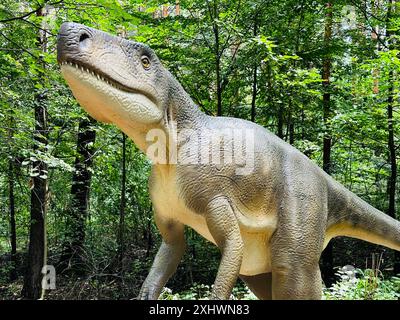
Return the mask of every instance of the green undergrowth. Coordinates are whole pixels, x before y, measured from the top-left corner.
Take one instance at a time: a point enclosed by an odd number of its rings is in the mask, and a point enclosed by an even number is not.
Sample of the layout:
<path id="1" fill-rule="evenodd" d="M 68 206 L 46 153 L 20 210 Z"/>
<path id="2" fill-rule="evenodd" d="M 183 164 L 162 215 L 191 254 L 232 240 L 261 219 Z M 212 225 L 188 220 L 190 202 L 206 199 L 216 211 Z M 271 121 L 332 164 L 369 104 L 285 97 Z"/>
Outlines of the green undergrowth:
<path id="1" fill-rule="evenodd" d="M 348 270 L 341 268 L 336 273 L 338 280 L 331 288 L 323 288 L 322 299 L 325 300 L 400 300 L 400 277 L 385 278 L 379 270 L 369 269 L 356 269 Z M 206 299 L 210 296 L 211 286 L 197 283 L 188 290 L 178 292 L 174 292 L 169 288 L 164 288 L 160 297 L 163 300 L 197 300 Z M 258 298 L 242 283 L 239 283 L 233 290 L 231 297 L 234 300 L 254 300 Z"/>

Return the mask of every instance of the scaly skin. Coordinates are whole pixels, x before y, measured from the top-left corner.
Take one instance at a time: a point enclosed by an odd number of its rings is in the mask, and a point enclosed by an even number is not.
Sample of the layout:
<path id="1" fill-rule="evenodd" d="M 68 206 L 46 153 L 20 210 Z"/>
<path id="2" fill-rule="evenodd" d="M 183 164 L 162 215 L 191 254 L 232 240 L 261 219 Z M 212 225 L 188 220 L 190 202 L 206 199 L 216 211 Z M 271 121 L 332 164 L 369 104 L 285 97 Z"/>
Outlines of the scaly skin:
<path id="1" fill-rule="evenodd" d="M 173 154 L 173 145 L 177 144 L 178 162 L 154 163 L 149 183 L 149 189 L 155 212 L 155 221 L 163 239 L 162 244 L 139 294 L 139 299 L 157 299 L 162 289 L 179 264 L 185 248 L 184 227 L 189 226 L 220 248 L 222 256 L 212 293 L 212 299 L 228 299 L 239 275 L 260 299 L 319 299 L 321 295 L 321 280 L 318 262 L 322 251 L 332 237 L 346 235 L 400 250 L 400 223 L 372 207 L 338 183 L 297 150 L 259 125 L 239 119 L 207 116 L 201 112 L 181 86 L 162 65 L 153 51 L 145 45 L 125 40 L 79 24 L 66 23 L 61 26 L 58 41 L 58 59 L 63 74 L 80 104 L 97 120 L 115 124 L 129 136 L 144 153 L 150 145 L 145 136 L 153 129 L 166 134 L 170 138 L 158 141 L 168 151 L 167 155 Z M 213 140 L 215 130 L 240 130 L 254 134 L 253 169 L 245 174 L 238 174 L 239 163 L 223 161 L 219 164 L 196 162 L 197 156 L 189 147 L 199 148 L 201 155 L 209 156 L 215 149 L 222 155 L 230 143 L 235 143 L 232 136 L 226 131 L 219 137 L 228 144 L 221 147 L 220 140 Z M 176 135 L 184 135 L 186 140 L 177 140 Z"/>

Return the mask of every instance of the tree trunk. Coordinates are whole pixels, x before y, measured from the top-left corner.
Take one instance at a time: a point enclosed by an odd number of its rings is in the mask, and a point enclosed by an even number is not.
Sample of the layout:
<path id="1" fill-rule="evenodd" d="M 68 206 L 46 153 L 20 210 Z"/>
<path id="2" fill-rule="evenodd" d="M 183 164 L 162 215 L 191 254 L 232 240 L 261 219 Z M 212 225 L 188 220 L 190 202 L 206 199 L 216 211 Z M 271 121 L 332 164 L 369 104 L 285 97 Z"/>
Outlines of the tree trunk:
<path id="1" fill-rule="evenodd" d="M 32 175 L 31 180 L 32 184 L 31 193 L 30 226 L 29 245 L 26 270 L 22 292 L 23 298 L 30 299 L 38 299 L 43 297 L 44 293 L 44 289 L 41 285 L 42 277 L 42 269 L 46 262 L 47 257 L 46 252 L 46 229 L 45 225 L 46 217 L 46 208 L 48 185 L 47 174 L 48 176 L 48 166 L 44 161 L 38 160 L 32 161 Z M 47 99 L 45 89 L 35 95 L 36 102 L 34 111 L 35 115 L 35 119 L 34 144 L 33 149 L 35 153 L 39 151 L 46 152 L 48 132 L 47 121 L 47 108 L 46 103 Z M 39 34 L 37 38 L 38 46 L 42 52 L 46 52 L 47 48 L 47 40 L 45 30 L 39 30 Z M 40 84 L 45 88 L 45 64 L 42 55 L 37 62 L 41 67 L 39 79 Z M 39 17 L 45 16 L 45 8 L 39 8 L 35 14 Z"/>
<path id="2" fill-rule="evenodd" d="M 13 159 L 10 159 L 9 162 L 9 201 L 10 225 L 10 232 L 11 254 L 11 261 L 10 280 L 13 281 L 17 279 L 16 266 L 17 268 L 16 253 L 17 251 L 16 232 L 15 205 L 14 182 L 14 164 Z"/>
<path id="3" fill-rule="evenodd" d="M 390 69 L 388 76 L 388 87 L 387 108 L 388 130 L 388 144 L 390 168 L 390 174 L 388 178 L 388 192 L 389 202 L 387 212 L 387 214 L 396 219 L 396 188 L 397 172 L 396 153 L 396 149 L 394 137 L 393 115 L 394 95 L 394 74 L 393 69 Z M 387 15 L 386 28 L 387 30 L 386 35 L 389 49 L 393 49 L 392 31 L 390 31 L 390 20 L 392 16 L 392 12 L 394 4 L 393 0 L 388 0 L 387 5 Z M 394 258 L 394 274 L 400 274 L 400 254 L 396 250 Z"/>
<path id="4" fill-rule="evenodd" d="M 333 21 L 332 10 L 332 3 L 326 3 L 326 12 L 324 36 L 325 56 L 323 63 L 323 70 L 322 74 L 323 84 L 323 118 L 325 129 L 325 133 L 323 143 L 323 170 L 329 174 L 331 174 L 331 130 L 330 126 L 331 114 L 330 76 L 331 70 L 331 54 L 329 53 L 332 36 L 332 25 Z M 321 267 L 322 277 L 326 286 L 328 287 L 332 285 L 334 281 L 333 258 L 333 243 L 331 241 L 322 253 L 321 258 Z"/>
<path id="5" fill-rule="evenodd" d="M 283 139 L 283 128 L 284 112 L 284 108 L 282 104 L 279 105 L 278 116 L 277 134 L 277 136 L 282 139 Z"/>
<path id="6" fill-rule="evenodd" d="M 253 122 L 255 121 L 256 111 L 256 106 L 257 86 L 257 60 L 254 62 L 253 73 L 253 78 L 252 93 L 251 112 L 251 121 Z M 254 20 L 253 35 L 255 37 L 257 36 L 258 24 L 258 17 L 256 12 Z M 257 59 L 257 54 L 255 54 L 255 59 Z"/>
<path id="7" fill-rule="evenodd" d="M 92 118 L 86 119 L 80 121 L 78 130 L 77 147 L 77 154 L 74 167 L 74 173 L 72 178 L 71 195 L 71 209 L 67 216 L 67 233 L 64 245 L 64 252 L 60 261 L 60 265 L 62 269 L 68 268 L 68 271 L 78 274 L 85 274 L 85 269 L 84 246 L 86 230 L 86 221 L 88 214 L 88 208 L 90 188 L 91 178 L 91 168 L 93 160 L 94 146 L 96 133 L 92 126 L 95 122 Z"/>
<path id="8" fill-rule="evenodd" d="M 10 281 L 13 281 L 17 279 L 17 274 L 16 270 L 17 266 L 16 255 L 17 250 L 16 231 L 15 205 L 15 194 L 14 190 L 15 184 L 15 176 L 16 158 L 14 158 L 12 148 L 12 142 L 14 134 L 15 122 L 13 116 L 10 116 L 8 123 L 9 128 L 8 131 L 9 151 L 9 155 L 8 182 L 9 213 L 10 231 L 10 242 L 11 246 L 10 261 L 11 265 L 10 268 Z"/>
<path id="9" fill-rule="evenodd" d="M 289 118 L 288 124 L 289 130 L 289 143 L 292 145 L 294 145 L 294 123 L 292 122 L 294 122 L 291 111 L 288 118 Z"/>
<path id="10" fill-rule="evenodd" d="M 118 247 L 119 252 L 118 257 L 119 255 L 119 266 L 122 274 L 124 269 L 123 267 L 123 263 L 125 248 L 124 244 L 125 238 L 124 240 L 125 218 L 126 196 L 126 135 L 122 132 L 122 166 L 121 189 L 120 209 L 119 224 Z"/>
<path id="11" fill-rule="evenodd" d="M 214 39 L 215 43 L 214 47 L 215 63 L 216 73 L 217 107 L 217 116 L 222 116 L 222 97 L 221 74 L 221 60 L 220 45 L 219 32 L 219 28 L 217 20 L 219 15 L 218 6 L 217 0 L 214 0 L 213 5 L 211 17 L 213 20 L 212 28 L 213 26 Z M 211 9 L 210 12 L 211 14 Z"/>

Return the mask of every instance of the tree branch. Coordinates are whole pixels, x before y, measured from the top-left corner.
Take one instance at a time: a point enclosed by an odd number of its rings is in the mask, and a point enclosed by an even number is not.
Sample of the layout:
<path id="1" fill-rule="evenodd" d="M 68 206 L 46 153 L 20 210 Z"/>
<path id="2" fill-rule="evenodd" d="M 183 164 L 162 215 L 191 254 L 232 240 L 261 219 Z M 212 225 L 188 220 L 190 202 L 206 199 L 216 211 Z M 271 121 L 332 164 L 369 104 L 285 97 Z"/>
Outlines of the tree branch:
<path id="1" fill-rule="evenodd" d="M 1 32 L 0 33 L 1 37 L 2 36 L 8 41 L 16 46 L 21 50 L 27 53 L 31 56 L 35 58 L 36 59 L 38 59 L 38 57 L 36 56 L 28 50 L 24 48 L 17 43 L 12 40 L 5 35 Z"/>
<path id="2" fill-rule="evenodd" d="M 17 16 L 6 19 L 0 20 L 0 23 L 5 23 L 17 20 L 23 20 L 28 17 L 32 15 L 32 14 L 36 14 L 37 12 L 43 8 L 44 7 L 40 7 L 34 10 L 21 15 L 22 16 Z M 63 2 L 65 0 L 60 0 L 52 3 L 47 4 L 49 5 L 55 5 Z M 45 1 L 44 4 L 45 6 L 47 3 L 47 1 Z"/>

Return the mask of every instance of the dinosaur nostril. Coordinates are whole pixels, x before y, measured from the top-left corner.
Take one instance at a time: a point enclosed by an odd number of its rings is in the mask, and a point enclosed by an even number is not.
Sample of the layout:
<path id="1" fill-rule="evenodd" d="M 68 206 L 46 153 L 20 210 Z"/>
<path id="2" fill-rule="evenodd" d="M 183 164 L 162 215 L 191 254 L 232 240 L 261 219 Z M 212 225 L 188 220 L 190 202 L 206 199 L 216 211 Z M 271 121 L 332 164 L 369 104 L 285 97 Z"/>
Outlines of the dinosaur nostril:
<path id="1" fill-rule="evenodd" d="M 90 36 L 87 32 L 82 32 L 79 38 L 79 47 L 83 50 L 88 50 L 90 48 L 92 40 Z"/>
<path id="2" fill-rule="evenodd" d="M 82 33 L 79 39 L 79 41 L 80 43 L 85 41 L 85 40 L 89 38 L 89 35 L 86 33 Z"/>

